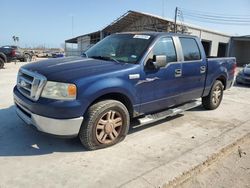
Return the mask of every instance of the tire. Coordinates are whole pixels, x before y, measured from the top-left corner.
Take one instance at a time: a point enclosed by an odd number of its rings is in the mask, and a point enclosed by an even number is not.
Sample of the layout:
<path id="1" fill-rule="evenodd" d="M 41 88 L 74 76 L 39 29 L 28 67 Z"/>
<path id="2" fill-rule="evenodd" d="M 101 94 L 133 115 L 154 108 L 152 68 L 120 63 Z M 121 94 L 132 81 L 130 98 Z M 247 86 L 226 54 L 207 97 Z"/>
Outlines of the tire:
<path id="1" fill-rule="evenodd" d="M 5 63 L 7 63 L 7 58 L 5 54 L 1 52 L 0 53 L 0 59 Z"/>
<path id="2" fill-rule="evenodd" d="M 1 57 L 0 60 L 0 69 L 4 68 L 4 61 Z"/>
<path id="3" fill-rule="evenodd" d="M 31 62 L 31 56 L 28 54 L 24 54 L 24 62 Z"/>
<path id="4" fill-rule="evenodd" d="M 79 137 L 84 147 L 89 150 L 92 150 L 104 148 L 114 145 L 123 140 L 126 136 L 128 132 L 130 119 L 128 110 L 121 102 L 113 100 L 105 100 L 96 103 L 90 107 L 84 116 L 84 120 L 81 126 L 79 133 Z"/>
<path id="5" fill-rule="evenodd" d="M 205 109 L 209 110 L 213 110 L 219 107 L 219 106 L 221 102 L 223 97 L 223 93 L 224 87 L 221 81 L 217 80 L 216 80 L 208 96 L 202 98 L 202 104 Z"/>

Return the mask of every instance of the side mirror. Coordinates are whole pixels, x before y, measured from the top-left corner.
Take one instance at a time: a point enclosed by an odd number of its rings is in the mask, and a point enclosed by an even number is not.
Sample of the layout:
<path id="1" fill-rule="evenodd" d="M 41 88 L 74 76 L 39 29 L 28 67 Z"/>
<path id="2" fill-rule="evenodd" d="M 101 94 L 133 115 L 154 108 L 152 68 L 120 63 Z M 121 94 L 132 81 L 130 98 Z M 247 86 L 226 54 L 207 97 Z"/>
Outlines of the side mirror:
<path id="1" fill-rule="evenodd" d="M 158 68 L 165 67 L 167 64 L 167 56 L 163 55 L 154 55 L 153 58 L 153 62 L 152 62 L 155 68 L 156 69 L 160 69 Z"/>
<path id="2" fill-rule="evenodd" d="M 85 57 L 88 58 L 87 54 L 84 52 L 81 54 L 81 57 Z"/>

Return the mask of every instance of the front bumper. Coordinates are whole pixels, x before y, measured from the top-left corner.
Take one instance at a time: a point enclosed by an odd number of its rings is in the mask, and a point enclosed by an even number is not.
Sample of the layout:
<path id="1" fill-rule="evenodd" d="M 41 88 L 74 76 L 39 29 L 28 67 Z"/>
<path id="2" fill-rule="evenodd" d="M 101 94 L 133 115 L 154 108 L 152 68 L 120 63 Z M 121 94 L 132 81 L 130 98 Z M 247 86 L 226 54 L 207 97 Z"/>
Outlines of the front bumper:
<path id="1" fill-rule="evenodd" d="M 236 80 L 237 83 L 248 84 L 250 85 L 250 77 L 238 76 L 237 75 Z"/>
<path id="2" fill-rule="evenodd" d="M 60 119 L 50 118 L 43 116 L 38 115 L 33 113 L 19 103 L 15 100 L 17 114 L 26 124 L 35 126 L 39 131 L 50 134 L 60 136 L 70 137 L 74 137 L 78 135 L 81 125 L 83 121 L 83 117 L 74 118 L 70 119 Z M 14 99 L 18 97 L 14 95 Z"/>

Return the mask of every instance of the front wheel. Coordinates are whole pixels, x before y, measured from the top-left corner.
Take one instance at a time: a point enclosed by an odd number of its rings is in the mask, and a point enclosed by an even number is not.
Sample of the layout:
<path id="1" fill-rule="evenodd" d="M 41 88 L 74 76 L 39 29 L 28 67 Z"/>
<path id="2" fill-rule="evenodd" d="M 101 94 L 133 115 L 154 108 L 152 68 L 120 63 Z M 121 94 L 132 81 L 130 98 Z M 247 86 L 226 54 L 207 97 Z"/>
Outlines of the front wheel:
<path id="1" fill-rule="evenodd" d="M 129 113 L 127 109 L 121 102 L 113 100 L 106 100 L 97 103 L 90 107 L 86 114 L 85 114 L 83 123 L 79 132 L 79 137 L 81 141 L 85 148 L 91 150 L 103 148 L 111 146 L 121 141 L 126 137 L 129 127 L 130 118 L 129 117 Z"/>
<path id="2" fill-rule="evenodd" d="M 216 80 L 208 96 L 202 98 L 202 103 L 204 108 L 209 110 L 213 110 L 217 108 L 220 104 L 222 100 L 223 96 L 223 91 L 224 87 L 221 81 L 217 80 Z"/>
<path id="3" fill-rule="evenodd" d="M 0 57 L 0 69 L 4 68 L 4 62 Z"/>
<path id="4" fill-rule="evenodd" d="M 24 57 L 24 62 L 31 62 L 31 58 L 32 59 L 30 55 L 29 54 L 25 54 Z"/>

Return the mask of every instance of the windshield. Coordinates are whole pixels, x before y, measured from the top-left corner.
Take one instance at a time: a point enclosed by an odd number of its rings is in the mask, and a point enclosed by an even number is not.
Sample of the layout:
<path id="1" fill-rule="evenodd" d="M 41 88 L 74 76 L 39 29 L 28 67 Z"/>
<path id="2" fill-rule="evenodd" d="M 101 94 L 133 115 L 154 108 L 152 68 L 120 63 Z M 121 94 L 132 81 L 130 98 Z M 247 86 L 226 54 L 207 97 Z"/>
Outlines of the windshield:
<path id="1" fill-rule="evenodd" d="M 109 36 L 104 39 L 95 45 L 85 52 L 85 53 L 89 58 L 93 58 L 107 60 L 111 60 L 119 62 L 132 63 L 137 63 L 140 59 L 147 48 L 151 42 L 153 37 L 149 35 L 124 34 L 115 34 L 110 36 Z"/>

